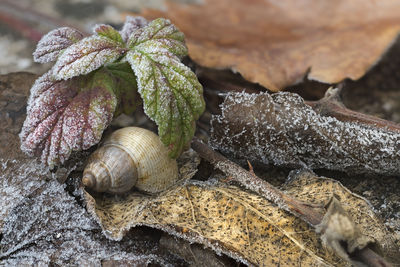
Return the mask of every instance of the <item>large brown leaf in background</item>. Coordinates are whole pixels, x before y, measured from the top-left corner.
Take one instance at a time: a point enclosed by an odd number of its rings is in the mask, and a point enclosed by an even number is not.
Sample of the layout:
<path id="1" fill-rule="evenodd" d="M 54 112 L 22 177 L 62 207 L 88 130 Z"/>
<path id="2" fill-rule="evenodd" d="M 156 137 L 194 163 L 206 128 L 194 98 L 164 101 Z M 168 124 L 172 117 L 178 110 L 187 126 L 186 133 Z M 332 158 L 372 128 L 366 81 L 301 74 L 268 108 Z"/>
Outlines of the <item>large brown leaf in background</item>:
<path id="1" fill-rule="evenodd" d="M 185 34 L 190 57 L 200 65 L 213 68 L 229 68 L 242 74 L 246 80 L 259 83 L 272 91 L 276 91 L 300 81 L 308 72 L 308 78 L 328 83 L 336 83 L 346 78 L 359 79 L 374 64 L 394 41 L 400 29 L 400 2 L 389 0 L 372 1 L 358 0 L 351 1 L 341 0 L 330 1 L 300 0 L 269 1 L 259 0 L 222 0 L 216 1 L 204 0 L 204 4 L 190 5 L 168 2 L 166 12 L 150 9 L 144 10 L 141 14 L 148 18 L 163 17 L 170 18 Z"/>

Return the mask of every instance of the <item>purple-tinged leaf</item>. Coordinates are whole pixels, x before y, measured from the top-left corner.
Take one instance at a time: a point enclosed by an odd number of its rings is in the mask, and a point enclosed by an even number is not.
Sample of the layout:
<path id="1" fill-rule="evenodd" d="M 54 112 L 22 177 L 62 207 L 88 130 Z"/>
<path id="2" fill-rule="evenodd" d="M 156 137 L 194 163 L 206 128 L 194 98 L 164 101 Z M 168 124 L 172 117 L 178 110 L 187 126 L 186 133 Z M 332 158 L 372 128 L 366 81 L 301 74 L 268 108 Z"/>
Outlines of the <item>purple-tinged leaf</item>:
<path id="1" fill-rule="evenodd" d="M 53 61 L 57 58 L 61 51 L 82 39 L 84 36 L 81 32 L 75 29 L 68 27 L 63 27 L 51 31 L 42 37 L 37 46 L 33 54 L 34 61 L 40 63 L 45 63 Z"/>
<path id="2" fill-rule="evenodd" d="M 112 26 L 104 24 L 98 24 L 94 26 L 93 31 L 100 36 L 102 36 L 108 38 L 112 40 L 120 43 L 123 44 L 124 42 L 119 32 L 112 27 Z"/>
<path id="3" fill-rule="evenodd" d="M 141 28 L 145 27 L 148 23 L 148 21 L 144 18 L 140 16 L 135 17 L 129 16 L 128 17 L 127 15 L 126 20 L 120 33 L 124 42 L 127 42 L 130 36 L 140 28 Z"/>
<path id="4" fill-rule="evenodd" d="M 58 80 L 65 80 L 77 76 L 87 74 L 109 63 L 112 63 L 127 51 L 123 44 L 120 43 L 103 36 L 95 36 L 95 35 L 83 39 L 67 48 L 60 56 L 53 68 L 53 75 Z"/>
<path id="5" fill-rule="evenodd" d="M 108 126 L 111 121 L 118 102 L 117 98 L 113 91 L 117 79 L 108 71 L 103 69 L 86 76 L 78 77 L 65 81 L 57 81 L 52 77 L 51 72 L 46 73 L 36 81 L 31 90 L 31 95 L 28 102 L 27 112 L 27 116 L 20 134 L 21 144 L 21 149 L 29 155 L 41 156 L 42 162 L 51 167 L 68 159 L 72 151 L 77 151 L 87 149 L 100 141 L 104 129 Z"/>

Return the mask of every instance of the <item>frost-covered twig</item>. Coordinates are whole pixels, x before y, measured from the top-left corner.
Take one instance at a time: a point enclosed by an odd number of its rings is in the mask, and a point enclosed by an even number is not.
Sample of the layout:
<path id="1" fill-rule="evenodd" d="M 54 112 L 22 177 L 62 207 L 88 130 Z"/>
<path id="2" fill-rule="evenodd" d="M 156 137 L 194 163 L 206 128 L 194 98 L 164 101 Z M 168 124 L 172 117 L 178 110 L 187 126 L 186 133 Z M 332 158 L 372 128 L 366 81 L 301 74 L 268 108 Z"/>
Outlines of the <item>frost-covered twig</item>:
<path id="1" fill-rule="evenodd" d="M 313 205 L 309 205 L 283 193 L 282 191 L 248 171 L 213 150 L 194 136 L 191 146 L 194 150 L 200 154 L 200 156 L 208 161 L 227 175 L 248 189 L 254 191 L 277 205 L 281 208 L 301 218 L 311 225 L 316 225 L 320 223 L 323 215 Z"/>
<path id="2" fill-rule="evenodd" d="M 255 192 L 269 200 L 277 205 L 281 208 L 287 211 L 315 227 L 321 223 L 324 215 L 316 208 L 286 194 L 272 185 L 256 176 L 254 173 L 249 172 L 212 149 L 198 138 L 194 137 L 191 144 L 192 148 L 204 159 L 208 161 L 232 179 L 238 182 L 246 188 Z M 369 266 L 384 267 L 392 266 L 372 250 L 367 247 L 356 251 L 353 256 Z"/>

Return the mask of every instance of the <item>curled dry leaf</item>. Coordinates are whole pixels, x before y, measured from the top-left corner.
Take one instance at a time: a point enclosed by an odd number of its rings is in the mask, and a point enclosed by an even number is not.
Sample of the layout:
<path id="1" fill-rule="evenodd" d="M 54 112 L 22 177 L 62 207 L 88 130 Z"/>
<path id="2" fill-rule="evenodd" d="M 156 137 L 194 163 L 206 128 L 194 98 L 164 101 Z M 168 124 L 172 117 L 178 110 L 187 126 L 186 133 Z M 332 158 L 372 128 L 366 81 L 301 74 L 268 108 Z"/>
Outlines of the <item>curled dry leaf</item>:
<path id="1" fill-rule="evenodd" d="M 323 168 L 342 171 L 349 173 L 360 173 L 390 175 L 398 175 L 400 171 L 400 134 L 383 129 L 374 128 L 351 122 L 343 122 L 331 117 L 324 117 L 315 113 L 310 106 L 306 105 L 301 97 L 292 93 L 278 93 L 270 95 L 267 93 L 249 94 L 243 93 L 229 93 L 222 105 L 222 115 L 213 116 L 212 121 L 211 145 L 215 148 L 239 158 L 243 158 L 253 161 L 260 161 L 265 164 L 274 164 L 282 166 L 299 167 L 307 166 L 312 169 Z"/>
<path id="2" fill-rule="evenodd" d="M 396 264 L 400 258 L 400 249 L 397 237 L 384 226 L 380 218 L 377 217 L 371 204 L 364 198 L 352 192 L 336 180 L 317 176 L 313 173 L 309 171 L 292 171 L 289 175 L 289 183 L 284 186 L 285 192 L 307 203 L 324 203 L 327 207 L 327 211 L 323 220 L 320 226 L 322 232 L 327 229 L 329 222 L 335 229 L 329 229 L 331 234 L 341 233 L 348 245 L 347 252 L 349 254 L 353 253 L 355 249 L 360 249 L 373 240 L 377 246 L 377 250 L 381 251 L 388 260 Z M 332 218 L 338 215 L 346 217 L 351 226 L 346 229 L 340 225 L 332 225 Z M 332 236 L 324 236 L 325 241 L 328 246 L 329 242 L 336 241 Z M 342 230 L 349 230 L 355 232 L 347 232 Z"/>
<path id="3" fill-rule="evenodd" d="M 190 5 L 167 1 L 167 11 L 145 10 L 140 14 L 148 18 L 165 17 L 170 19 L 185 33 L 190 57 L 200 65 L 212 68 L 229 68 L 242 74 L 245 79 L 259 83 L 274 92 L 300 81 L 305 75 L 310 79 L 328 83 L 336 83 L 346 78 L 358 79 L 375 63 L 393 42 L 400 29 L 400 2 L 391 0 L 371 1 L 358 0 L 354 1 L 339 0 L 329 1 L 306 0 L 302 1 L 293 0 L 275 1 L 254 0 L 250 2 L 245 0 L 234 1 L 226 0 L 218 1 L 206 0 L 199 4 Z"/>
<path id="4" fill-rule="evenodd" d="M 192 242 L 196 242 L 210 247 L 218 253 L 223 253 L 248 264 L 268 266 L 280 265 L 331 266 L 344 266 L 346 262 L 337 257 L 332 251 L 323 247 L 318 236 L 310 226 L 298 218 L 280 209 L 275 205 L 258 195 L 244 191 L 237 187 L 214 183 L 194 182 L 175 187 L 159 195 L 151 196 L 146 196 L 133 193 L 117 200 L 113 197 L 104 195 L 93 197 L 88 194 L 85 195 L 89 212 L 99 221 L 106 236 L 112 239 L 121 239 L 126 231 L 132 227 L 139 225 L 146 225 L 157 228 Z M 314 186 L 309 183 L 310 187 L 300 187 L 297 183 L 304 184 L 307 180 L 292 179 L 292 183 L 287 185 L 287 189 L 293 194 L 305 197 L 312 197 L 314 202 L 321 203 L 328 201 L 333 194 L 346 195 L 345 209 L 351 214 L 363 217 L 355 219 L 369 225 L 362 226 L 368 229 L 370 235 L 374 235 L 377 242 L 386 242 L 393 246 L 387 239 L 390 235 L 385 228 L 374 215 L 369 205 L 361 198 L 353 194 L 333 180 L 314 177 Z M 325 185 L 324 190 L 319 187 L 321 184 Z"/>
<path id="5" fill-rule="evenodd" d="M 342 262 L 332 254 L 323 249 L 316 235 L 309 226 L 293 217 L 287 217 L 285 212 L 257 195 L 246 193 L 235 187 L 215 186 L 200 184 L 190 184 L 175 188 L 155 197 L 149 197 L 132 194 L 117 202 L 111 198 L 107 197 L 92 199 L 90 195 L 86 195 L 88 202 L 88 209 L 98 220 L 107 236 L 112 239 L 121 239 L 126 231 L 132 227 L 140 225 L 145 225 L 161 229 L 169 233 L 193 242 L 197 242 L 210 247 L 218 253 L 223 253 L 240 261 L 250 264 L 270 266 L 280 263 L 285 265 L 295 261 L 308 266 L 324 264 L 338 264 Z"/>
<path id="6" fill-rule="evenodd" d="M 326 212 L 320 224 L 316 228 L 317 233 L 321 233 L 321 238 L 325 246 L 328 246 L 334 250 L 337 255 L 348 261 L 351 261 L 349 255 L 353 254 L 358 249 L 362 249 L 372 243 L 373 243 L 373 239 L 362 234 L 353 220 L 345 210 L 335 196 L 333 196 Z"/>

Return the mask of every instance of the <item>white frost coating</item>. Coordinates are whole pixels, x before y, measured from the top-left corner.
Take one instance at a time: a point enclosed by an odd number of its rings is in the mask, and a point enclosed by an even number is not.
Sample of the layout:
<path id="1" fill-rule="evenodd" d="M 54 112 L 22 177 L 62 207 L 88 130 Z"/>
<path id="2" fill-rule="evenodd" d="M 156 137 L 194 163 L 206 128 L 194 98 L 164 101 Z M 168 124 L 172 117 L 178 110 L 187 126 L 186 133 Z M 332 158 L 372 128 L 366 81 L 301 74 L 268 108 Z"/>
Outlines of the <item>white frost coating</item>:
<path id="1" fill-rule="evenodd" d="M 127 42 L 132 33 L 134 33 L 137 29 L 145 27 L 148 23 L 148 21 L 144 18 L 140 16 L 135 17 L 129 16 L 127 16 L 124 24 L 121 31 L 120 32 L 121 36 L 125 43 L 126 42 Z"/>
<path id="2" fill-rule="evenodd" d="M 300 167 L 305 165 L 313 169 L 323 168 L 348 172 L 389 175 L 400 175 L 400 133 L 373 129 L 365 125 L 347 122 L 343 122 L 331 117 L 324 117 L 315 113 L 310 106 L 306 105 L 301 97 L 296 94 L 282 92 L 271 95 L 267 93 L 249 94 L 243 93 L 229 93 L 221 107 L 222 115 L 212 117 L 211 145 L 215 148 L 239 158 L 243 158 L 268 164 L 282 165 L 292 167 Z"/>
<path id="3" fill-rule="evenodd" d="M 34 61 L 40 63 L 45 63 L 56 60 L 60 52 L 74 43 L 77 42 L 83 38 L 83 34 L 79 31 L 75 29 L 68 27 L 63 27 L 51 31 L 42 37 L 38 44 L 36 49 L 33 54 Z"/>
<path id="4" fill-rule="evenodd" d="M 44 184 L 44 179 L 36 178 L 38 179 L 32 179 L 32 173 L 36 173 L 39 176 L 49 176 L 50 174 L 47 168 L 46 168 L 41 165 L 31 161 L 27 162 L 23 162 L 16 160 L 11 160 L 0 158 L 1 167 L 0 172 L 0 201 L 1 205 L 0 212 L 0 230 L 2 227 L 3 221 L 6 217 L 9 211 L 26 196 Z M 10 177 L 9 170 L 13 170 L 13 177 Z"/>
<path id="5" fill-rule="evenodd" d="M 91 36 L 86 38 L 85 38 L 67 48 L 58 59 L 53 68 L 53 75 L 58 80 L 65 80 L 77 76 L 87 74 L 96 69 L 102 66 L 115 61 L 119 57 L 127 50 L 121 46 L 123 44 L 102 36 Z"/>
<path id="6" fill-rule="evenodd" d="M 156 52 L 160 52 L 165 49 L 180 58 L 188 54 L 187 48 L 184 42 L 184 34 L 177 29 L 169 20 L 163 19 L 156 19 L 148 24 L 146 27 L 140 28 L 136 30 L 130 35 L 128 43 L 130 47 L 140 51 L 144 51 L 144 49 L 150 49 Z M 148 53 L 152 53 L 149 50 Z"/>
<path id="7" fill-rule="evenodd" d="M 204 103 L 202 100 L 202 88 L 195 75 L 190 69 L 180 62 L 179 57 L 187 54 L 187 49 L 184 43 L 184 38 L 181 32 L 167 20 L 163 19 L 158 19 L 153 21 L 145 27 L 137 30 L 130 36 L 129 45 L 131 49 L 126 56 L 127 60 L 130 64 L 137 78 L 139 92 L 144 101 L 144 110 L 147 115 L 156 122 L 159 127 L 159 134 L 164 143 L 178 145 L 174 147 L 174 151 L 181 151 L 183 144 L 188 143 L 194 132 L 194 122 L 202 112 L 204 108 Z M 183 134 L 172 134 L 177 132 Z"/>
<path id="8" fill-rule="evenodd" d="M 116 242 L 111 241 L 102 236 L 98 225 L 90 218 L 85 209 L 77 204 L 76 200 L 65 192 L 64 186 L 51 178 L 52 174 L 47 169 L 31 160 L 16 161 L 12 162 L 0 158 L 1 167 L 0 182 L 0 201 L 2 205 L 0 212 L 0 228 L 3 235 L 0 244 L 0 266 L 19 266 L 23 265 L 42 266 L 56 265 L 65 266 L 100 266 L 105 260 L 130 261 L 139 265 L 146 265 L 151 262 L 164 266 L 168 265 L 170 260 L 168 254 L 164 255 L 158 251 L 156 243 L 139 239 Z M 50 180 L 46 182 L 45 177 Z"/>
<path id="9" fill-rule="evenodd" d="M 114 111 L 117 104 L 117 98 L 111 93 L 103 87 L 87 88 L 80 88 L 79 78 L 72 79 L 67 81 L 53 81 L 51 73 L 47 73 L 36 81 L 31 90 L 31 94 L 28 101 L 27 116 L 20 134 L 21 144 L 21 149 L 29 155 L 41 155 L 41 159 L 43 163 L 48 164 L 51 168 L 54 164 L 63 163 L 70 155 L 71 151 L 76 151 L 86 149 L 100 141 L 103 130 L 111 122 Z"/>

